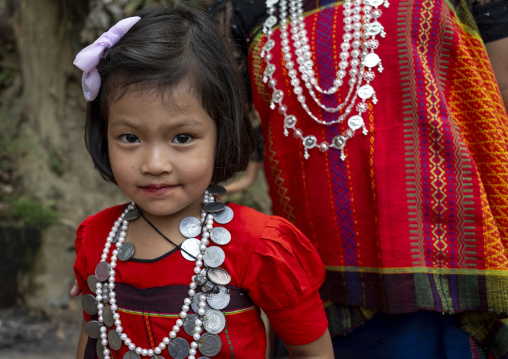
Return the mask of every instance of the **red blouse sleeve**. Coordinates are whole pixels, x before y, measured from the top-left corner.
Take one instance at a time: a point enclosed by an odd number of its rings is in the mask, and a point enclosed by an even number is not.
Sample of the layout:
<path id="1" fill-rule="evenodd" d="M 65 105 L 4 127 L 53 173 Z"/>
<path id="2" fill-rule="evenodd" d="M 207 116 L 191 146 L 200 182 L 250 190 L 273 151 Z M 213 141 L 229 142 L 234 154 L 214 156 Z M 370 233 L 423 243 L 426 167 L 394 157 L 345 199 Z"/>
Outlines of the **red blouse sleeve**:
<path id="1" fill-rule="evenodd" d="M 89 294 L 93 294 L 93 293 L 88 286 L 87 281 L 88 275 L 86 267 L 87 263 L 87 257 L 85 240 L 86 236 L 87 224 L 90 218 L 89 216 L 86 220 L 81 223 L 77 230 L 75 242 L 76 252 L 77 256 L 74 265 L 74 270 L 77 281 L 83 295 Z M 84 316 L 85 320 L 90 321 L 90 315 L 83 311 Z"/>
<path id="2" fill-rule="evenodd" d="M 251 256 L 243 283 L 254 303 L 263 309 L 276 332 L 285 343 L 293 345 L 302 345 L 310 343 L 322 336 L 328 324 L 318 291 L 324 280 L 325 272 L 324 267 L 315 249 L 308 239 L 296 228 L 289 222 L 279 217 L 270 217 L 260 239 Z"/>

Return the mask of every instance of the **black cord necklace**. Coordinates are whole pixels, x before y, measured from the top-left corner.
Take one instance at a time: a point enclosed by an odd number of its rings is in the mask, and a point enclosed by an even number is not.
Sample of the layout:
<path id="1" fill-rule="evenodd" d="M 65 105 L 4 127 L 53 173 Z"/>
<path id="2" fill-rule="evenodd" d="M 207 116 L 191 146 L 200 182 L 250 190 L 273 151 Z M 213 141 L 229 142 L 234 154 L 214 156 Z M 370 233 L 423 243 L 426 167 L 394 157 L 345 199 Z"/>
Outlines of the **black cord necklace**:
<path id="1" fill-rule="evenodd" d="M 177 248 L 184 252 L 195 260 L 197 260 L 197 258 L 193 255 L 181 247 L 181 244 L 179 245 L 176 244 L 172 241 L 166 236 L 152 223 L 146 218 L 142 210 L 140 210 L 142 218 L 160 235 L 166 240 Z"/>

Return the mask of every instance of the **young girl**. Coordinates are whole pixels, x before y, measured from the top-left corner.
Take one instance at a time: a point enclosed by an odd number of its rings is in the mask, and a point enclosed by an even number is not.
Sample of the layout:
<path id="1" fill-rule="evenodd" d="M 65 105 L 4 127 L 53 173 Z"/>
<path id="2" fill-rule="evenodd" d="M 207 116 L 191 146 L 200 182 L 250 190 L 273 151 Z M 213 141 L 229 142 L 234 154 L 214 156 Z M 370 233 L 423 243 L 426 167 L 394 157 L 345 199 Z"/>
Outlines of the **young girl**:
<path id="1" fill-rule="evenodd" d="M 133 201 L 129 204 L 110 208 L 86 219 L 77 230 L 75 273 L 83 295 L 84 323 L 78 349 L 78 358 L 164 358 L 265 358 L 266 336 L 258 308 L 262 308 L 294 358 L 333 358 L 326 318 L 318 292 L 324 278 L 324 268 L 313 246 L 295 227 L 282 218 L 266 216 L 246 207 L 216 201 L 216 196 L 224 194 L 224 190 L 218 183 L 245 169 L 251 149 L 251 130 L 244 106 L 245 100 L 236 70 L 225 43 L 204 15 L 196 11 L 180 7 L 172 10 L 160 9 L 145 10 L 120 22 L 77 55 L 75 63 L 83 72 L 83 88 L 88 104 L 86 126 L 86 143 L 95 165 L 105 179 L 114 183 Z"/>

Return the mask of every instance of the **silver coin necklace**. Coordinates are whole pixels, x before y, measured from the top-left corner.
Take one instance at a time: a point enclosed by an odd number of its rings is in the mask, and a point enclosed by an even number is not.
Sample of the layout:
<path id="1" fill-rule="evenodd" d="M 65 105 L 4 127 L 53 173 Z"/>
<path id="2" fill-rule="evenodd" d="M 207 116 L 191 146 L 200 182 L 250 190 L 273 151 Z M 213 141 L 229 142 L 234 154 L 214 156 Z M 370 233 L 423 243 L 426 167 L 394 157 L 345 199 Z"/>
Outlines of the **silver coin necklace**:
<path id="1" fill-rule="evenodd" d="M 197 359 L 215 356 L 221 351 L 222 343 L 218 335 L 225 327 L 225 316 L 220 310 L 226 308 L 230 300 L 229 290 L 225 287 L 232 279 L 227 271 L 219 266 L 225 261 L 225 254 L 221 247 L 215 246 L 209 247 L 210 240 L 219 245 L 225 245 L 232 239 L 228 230 L 222 227 L 216 227 L 214 236 L 214 221 L 224 225 L 233 219 L 233 211 L 223 203 L 216 202 L 214 195 L 221 195 L 226 192 L 222 186 L 210 185 L 204 195 L 201 218 L 187 217 L 182 220 L 179 227 L 181 233 L 186 238 L 180 247 L 181 254 L 187 260 L 195 262 L 194 274 L 189 285 L 188 296 L 183 301 L 180 317 L 170 331 L 154 349 L 143 348 L 133 343 L 124 330 L 118 310 L 115 288 L 115 280 L 117 260 L 127 261 L 133 257 L 135 250 L 133 244 L 125 241 L 129 223 L 143 215 L 134 202 L 128 205 L 113 226 L 109 234 L 99 263 L 96 268 L 95 275 L 90 275 L 87 282 L 95 296 L 89 294 L 82 297 L 82 308 L 89 314 L 98 316 L 97 320 L 88 321 L 84 331 L 92 338 L 98 339 L 97 352 L 99 358 L 111 359 L 111 350 L 120 350 L 123 345 L 128 347 L 128 352 L 124 355 L 123 359 L 137 359 L 141 356 L 147 356 L 153 359 L 163 359 L 161 353 L 166 349 L 170 356 L 176 359 L 195 359 L 198 351 L 203 355 Z M 182 327 L 193 339 L 190 344 L 183 338 L 176 336 Z M 173 243 L 145 218 L 150 225 L 167 240 Z M 109 253 L 113 246 L 110 261 L 108 262 Z M 201 233 L 201 239 L 194 238 Z M 188 313 L 192 309 L 196 314 Z M 197 292 L 199 286 L 201 291 Z"/>
<path id="2" fill-rule="evenodd" d="M 292 131 L 295 137 L 302 142 L 304 149 L 304 158 L 309 159 L 309 150 L 317 148 L 323 152 L 333 149 L 340 151 L 342 160 L 346 160 L 344 149 L 348 140 L 354 137 L 356 130 L 362 129 L 364 135 L 369 134 L 362 116 L 368 109 L 367 99 L 371 99 L 373 104 L 377 103 L 376 93 L 370 83 L 375 79 L 374 67 L 381 73 L 383 69 L 379 55 L 375 52 L 379 46 L 378 35 L 384 38 L 386 34 L 379 20 L 382 13 L 380 6 L 389 7 L 389 0 L 345 0 L 343 5 L 344 21 L 344 32 L 337 72 L 331 86 L 325 90 L 319 85 L 315 75 L 315 67 L 303 15 L 303 0 L 288 0 L 273 0 L 266 0 L 268 16 L 263 25 L 263 31 L 267 36 L 260 55 L 265 61 L 263 80 L 272 91 L 270 109 L 275 110 L 276 106 L 284 118 L 283 123 L 285 137 Z M 275 45 L 275 41 L 272 37 L 274 28 L 277 24 L 276 7 L 279 2 L 281 48 L 285 67 L 291 83 L 293 93 L 303 109 L 311 119 L 320 124 L 328 126 L 339 124 L 348 119 L 346 129 L 330 141 L 326 140 L 320 143 L 314 135 L 305 135 L 298 125 L 297 115 L 289 113 L 289 107 L 283 103 L 284 91 L 277 87 L 277 82 L 273 77 L 278 67 L 271 61 L 273 57 L 271 51 Z M 336 107 L 327 107 L 315 93 L 318 92 L 325 96 L 336 94 L 345 83 L 350 87 L 341 92 L 346 94 L 345 100 Z M 316 104 L 323 110 L 332 114 L 338 113 L 335 120 L 327 121 L 314 114 L 306 102 L 305 89 Z M 296 63 L 293 59 L 291 48 L 296 56 Z M 357 113 L 351 116 L 354 107 Z M 347 73 L 350 80 L 345 81 Z"/>

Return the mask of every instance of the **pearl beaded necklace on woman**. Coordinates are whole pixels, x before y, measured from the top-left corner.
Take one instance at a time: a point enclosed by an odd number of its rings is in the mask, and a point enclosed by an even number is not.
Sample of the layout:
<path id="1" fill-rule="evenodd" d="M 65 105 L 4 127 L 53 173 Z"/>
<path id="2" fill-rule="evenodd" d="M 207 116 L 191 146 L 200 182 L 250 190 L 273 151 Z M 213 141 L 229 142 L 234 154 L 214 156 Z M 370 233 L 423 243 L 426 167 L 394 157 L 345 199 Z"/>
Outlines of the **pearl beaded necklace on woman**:
<path id="1" fill-rule="evenodd" d="M 316 122 L 328 126 L 342 123 L 349 115 L 359 96 L 361 100 L 356 107 L 358 114 L 348 118 L 348 128 L 340 135 L 333 138 L 331 142 L 323 141 L 319 145 L 316 136 L 303 134 L 302 130 L 296 127 L 297 119 L 295 115 L 289 114 L 287 106 L 282 104 L 284 92 L 277 88 L 277 83 L 272 77 L 276 70 L 275 64 L 271 63 L 272 57 L 271 51 L 276 44 L 272 38 L 273 28 L 277 23 L 275 15 L 277 0 L 266 0 L 268 16 L 263 26 L 263 31 L 268 37 L 261 53 L 266 65 L 263 80 L 272 89 L 271 110 L 278 105 L 279 111 L 284 117 L 284 134 L 288 137 L 289 129 L 293 131 L 294 136 L 302 141 L 304 148 L 304 158 L 309 159 L 308 150 L 316 147 L 324 152 L 333 148 L 341 151 L 341 159 L 345 160 L 344 149 L 347 141 L 355 135 L 355 131 L 361 128 L 364 135 L 369 134 L 361 115 L 369 109 L 366 100 L 372 98 L 372 103 L 377 104 L 375 92 L 370 83 L 376 77 L 371 68 L 377 68 L 380 73 L 383 69 L 380 58 L 374 51 L 379 45 L 376 35 L 385 36 L 384 28 L 378 21 L 381 15 L 380 5 L 389 6 L 388 0 L 344 0 L 344 33 L 340 56 L 339 69 L 331 86 L 327 89 L 322 88 L 315 77 L 314 65 L 303 18 L 303 0 L 290 0 L 290 10 L 289 14 L 294 51 L 297 58 L 297 64 L 293 63 L 289 38 L 287 0 L 280 0 L 281 46 L 286 69 L 296 98 L 307 114 Z M 336 107 L 327 107 L 318 98 L 315 91 L 328 95 L 336 94 L 343 83 L 349 66 L 349 89 L 345 100 Z M 326 121 L 313 114 L 307 104 L 298 74 L 315 103 L 326 112 L 333 113 L 344 111 L 335 120 Z"/>
<path id="2" fill-rule="evenodd" d="M 108 282 L 110 307 L 113 313 L 114 323 L 122 341 L 129 349 L 139 355 L 152 357 L 161 353 L 170 343 L 171 339 L 176 338 L 177 334 L 183 326 L 183 321 L 187 316 L 193 298 L 196 294 L 197 285 L 194 280 L 196 275 L 201 274 L 203 263 L 203 254 L 210 242 L 210 232 L 213 227 L 213 215 L 202 210 L 201 215 L 201 223 L 205 223 L 201 230 L 200 252 L 196 257 L 194 270 L 194 274 L 189 285 L 188 297 L 184 299 L 181 312 L 179 314 L 180 318 L 176 322 L 169 334 L 153 349 L 147 349 L 136 346 L 124 331 L 116 303 L 115 282 L 116 269 L 119 251 L 125 241 L 128 228 L 129 221 L 125 219 L 126 214 L 136 208 L 135 203 L 130 203 L 125 209 L 122 214 L 114 224 L 107 238 L 104 250 L 99 265 L 109 268 L 109 275 Z M 198 345 L 197 341 L 201 338 L 201 334 L 203 330 L 203 318 L 207 304 L 206 302 L 207 298 L 205 294 L 200 294 L 197 314 L 200 315 L 195 321 L 193 340 L 190 344 L 188 359 L 194 359 L 198 349 Z M 105 359 L 111 359 L 110 351 L 107 347 L 108 343 L 107 325 L 104 325 L 102 316 L 104 307 L 102 295 L 102 290 L 103 286 L 101 282 L 97 283 L 96 297 L 98 313 L 98 321 L 103 323 L 100 329 L 100 335 L 101 343 L 104 347 L 103 353 Z M 120 231 L 116 245 L 117 248 L 113 250 L 109 264 L 107 263 L 108 255 L 118 231 Z M 214 202 L 214 196 L 207 191 L 204 196 L 203 203 L 205 204 Z"/>

